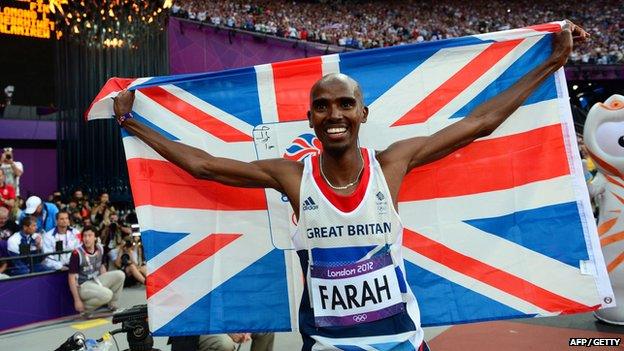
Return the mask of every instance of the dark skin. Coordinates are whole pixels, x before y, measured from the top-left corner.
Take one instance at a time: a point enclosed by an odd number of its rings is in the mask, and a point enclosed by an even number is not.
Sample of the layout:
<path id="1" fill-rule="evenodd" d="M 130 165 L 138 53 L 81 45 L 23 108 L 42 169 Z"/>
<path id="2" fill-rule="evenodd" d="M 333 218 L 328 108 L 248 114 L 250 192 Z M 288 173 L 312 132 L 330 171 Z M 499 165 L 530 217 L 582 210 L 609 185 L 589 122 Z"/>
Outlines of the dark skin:
<path id="1" fill-rule="evenodd" d="M 554 35 L 552 54 L 544 63 L 527 74 L 507 90 L 479 106 L 465 118 L 429 136 L 420 136 L 398 141 L 376 155 L 384 174 L 396 209 L 399 189 L 405 176 L 414 168 L 437 160 L 465 146 L 478 138 L 489 135 L 515 111 L 545 79 L 565 64 L 573 46 L 573 39 L 584 40 L 589 36 L 583 29 L 568 21 L 562 31 Z M 363 162 L 356 142 L 360 126 L 368 118 L 368 108 L 364 105 L 360 88 L 356 81 L 343 74 L 333 74 L 324 77 L 313 86 L 310 93 L 310 110 L 308 114 L 309 123 L 323 145 L 322 168 L 329 182 L 337 187 L 353 182 L 358 175 Z M 283 159 L 271 159 L 246 162 L 214 156 L 202 150 L 169 140 L 137 121 L 130 118 L 124 122 L 123 126 L 165 158 L 197 178 L 214 181 L 231 186 L 254 188 L 272 188 L 287 195 L 298 219 L 299 212 L 300 186 L 304 163 Z M 123 90 L 114 101 L 115 116 L 120 116 L 132 110 L 134 92 Z M 343 190 L 334 190 L 340 194 L 347 195 L 354 191 L 355 185 Z"/>

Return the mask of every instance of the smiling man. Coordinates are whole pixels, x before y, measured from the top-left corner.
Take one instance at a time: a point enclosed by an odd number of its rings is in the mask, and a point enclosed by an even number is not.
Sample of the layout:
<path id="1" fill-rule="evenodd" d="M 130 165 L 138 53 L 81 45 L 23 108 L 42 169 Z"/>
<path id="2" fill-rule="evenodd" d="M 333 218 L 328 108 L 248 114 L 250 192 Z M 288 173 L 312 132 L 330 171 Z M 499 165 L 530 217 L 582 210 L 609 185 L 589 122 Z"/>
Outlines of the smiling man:
<path id="1" fill-rule="evenodd" d="M 490 134 L 517 109 L 544 80 L 564 65 L 572 48 L 572 36 L 587 38 L 587 33 L 569 22 L 563 31 L 554 35 L 553 51 L 549 59 L 522 78 L 509 89 L 478 107 L 466 118 L 429 136 L 419 136 L 397 142 L 382 151 L 360 148 L 357 141 L 360 125 L 368 119 L 368 109 L 363 103 L 362 92 L 357 82 L 344 74 L 328 74 L 313 85 L 310 94 L 309 124 L 322 144 L 322 153 L 299 162 L 283 159 L 260 160 L 248 163 L 214 156 L 202 150 L 169 140 L 132 118 L 133 92 L 122 91 L 115 100 L 114 108 L 118 123 L 138 137 L 165 158 L 196 177 L 239 187 L 271 188 L 287 195 L 298 221 L 298 228 L 292 238 L 306 276 L 299 314 L 299 325 L 303 338 L 303 350 L 367 348 L 371 344 L 392 343 L 396 349 L 426 350 L 416 300 L 405 279 L 403 259 L 401 254 L 402 226 L 397 210 L 398 193 L 405 175 L 414 168 L 439 159 L 479 138 Z"/>

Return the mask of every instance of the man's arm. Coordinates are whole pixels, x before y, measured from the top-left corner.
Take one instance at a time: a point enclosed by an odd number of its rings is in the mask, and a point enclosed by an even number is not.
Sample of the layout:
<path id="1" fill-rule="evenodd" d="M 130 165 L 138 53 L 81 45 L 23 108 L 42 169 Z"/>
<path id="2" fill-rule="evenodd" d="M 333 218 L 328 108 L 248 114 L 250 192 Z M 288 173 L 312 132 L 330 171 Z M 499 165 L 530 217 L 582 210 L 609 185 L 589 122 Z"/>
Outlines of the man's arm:
<path id="1" fill-rule="evenodd" d="M 283 175 L 288 174 L 292 175 L 296 170 L 296 162 L 282 159 L 261 160 L 252 162 L 246 162 L 214 156 L 200 149 L 167 139 L 150 128 L 135 120 L 130 119 L 123 122 L 123 127 L 148 145 L 163 157 L 189 173 L 196 178 L 216 181 L 223 184 L 241 187 L 272 188 L 284 192 Z M 124 90 L 118 94 L 114 104 L 115 115 L 119 117 L 131 111 L 134 98 L 134 92 Z"/>
<path id="2" fill-rule="evenodd" d="M 72 273 L 68 274 L 68 285 L 74 301 L 74 306 L 76 311 L 79 312 L 83 312 L 85 309 L 84 305 L 79 295 L 78 290 L 78 274 L 75 274 Z"/>
<path id="3" fill-rule="evenodd" d="M 517 109 L 544 80 L 564 65 L 572 48 L 572 34 L 581 39 L 588 37 L 587 33 L 581 28 L 568 21 L 567 24 L 561 32 L 554 34 L 552 54 L 546 61 L 523 77 L 517 82 L 505 91 L 477 107 L 465 118 L 427 137 L 416 137 L 400 141 L 391 145 L 384 151 L 379 153 L 378 157 L 390 182 L 399 184 L 405 174 L 415 167 L 437 160 L 468 144 L 478 138 L 489 135 Z"/>

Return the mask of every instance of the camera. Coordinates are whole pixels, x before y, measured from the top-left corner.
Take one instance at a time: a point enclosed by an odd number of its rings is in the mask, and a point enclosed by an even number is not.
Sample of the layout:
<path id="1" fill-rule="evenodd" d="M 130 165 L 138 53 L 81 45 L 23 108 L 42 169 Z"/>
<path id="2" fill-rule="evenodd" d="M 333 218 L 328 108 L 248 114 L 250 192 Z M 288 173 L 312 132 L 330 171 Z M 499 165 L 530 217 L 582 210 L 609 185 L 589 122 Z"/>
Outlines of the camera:
<path id="1" fill-rule="evenodd" d="M 129 248 L 133 247 L 134 243 L 133 244 L 132 240 L 126 239 L 123 241 L 125 242 L 124 245 L 125 248 Z"/>
<path id="2" fill-rule="evenodd" d="M 116 232 L 118 228 L 118 224 L 116 222 L 112 222 L 109 227 L 111 231 Z"/>
<path id="3" fill-rule="evenodd" d="M 6 154 L 5 157 L 7 160 L 11 160 L 12 158 L 12 154 Z"/>
<path id="4" fill-rule="evenodd" d="M 153 350 L 153 340 L 147 321 L 147 305 L 143 304 L 144 305 L 136 305 L 130 308 L 123 309 L 113 314 L 112 323 L 115 324 L 122 323 L 122 326 L 119 332 L 126 332 L 128 342 L 130 351 L 139 350 Z"/>

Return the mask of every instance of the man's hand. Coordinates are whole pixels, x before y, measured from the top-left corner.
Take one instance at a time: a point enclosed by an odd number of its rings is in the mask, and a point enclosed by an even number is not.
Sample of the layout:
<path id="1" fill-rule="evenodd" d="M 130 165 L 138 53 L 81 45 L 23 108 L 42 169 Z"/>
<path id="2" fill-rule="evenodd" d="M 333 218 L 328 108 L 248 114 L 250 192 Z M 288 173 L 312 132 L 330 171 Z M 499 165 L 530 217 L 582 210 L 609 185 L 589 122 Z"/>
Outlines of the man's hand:
<path id="1" fill-rule="evenodd" d="M 566 63 L 569 55 L 573 48 L 573 42 L 583 42 L 589 38 L 589 34 L 581 27 L 566 19 L 565 23 L 560 32 L 554 34 L 553 43 L 553 51 L 551 57 L 555 60 L 562 66 Z"/>
<path id="2" fill-rule="evenodd" d="M 251 340 L 251 334 L 249 333 L 233 333 L 227 335 L 236 343 L 243 343 Z"/>
<path id="3" fill-rule="evenodd" d="M 128 91 L 127 89 L 123 89 L 114 99 L 114 110 L 115 116 L 120 117 L 127 113 L 131 112 L 135 96 L 134 91 Z"/>
<path id="4" fill-rule="evenodd" d="M 78 299 L 74 301 L 74 307 L 77 312 L 81 313 L 85 311 L 85 307 L 82 301 Z"/>

